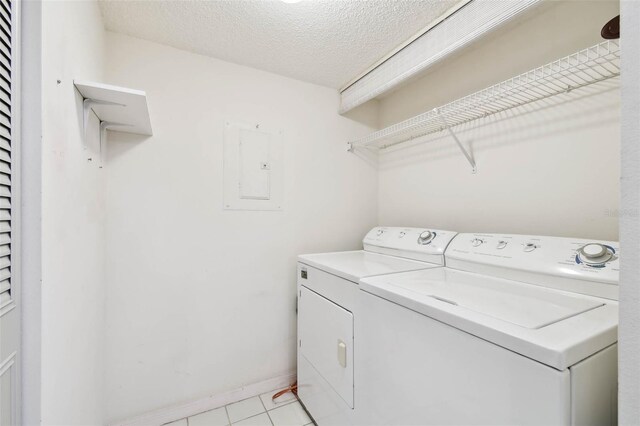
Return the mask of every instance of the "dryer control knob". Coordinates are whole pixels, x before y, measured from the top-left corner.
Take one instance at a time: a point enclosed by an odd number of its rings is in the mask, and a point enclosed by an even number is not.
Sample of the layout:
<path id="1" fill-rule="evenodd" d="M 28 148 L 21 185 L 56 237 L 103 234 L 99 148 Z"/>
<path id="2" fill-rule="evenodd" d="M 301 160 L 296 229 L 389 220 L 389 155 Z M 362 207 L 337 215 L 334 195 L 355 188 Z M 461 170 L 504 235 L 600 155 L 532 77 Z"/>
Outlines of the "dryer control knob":
<path id="1" fill-rule="evenodd" d="M 527 252 L 531 252 L 538 248 L 535 243 L 526 243 L 524 246 L 524 251 Z"/>
<path id="2" fill-rule="evenodd" d="M 471 242 L 473 247 L 477 247 L 481 245 L 484 241 L 483 240 L 478 238 L 474 238 Z"/>
<path id="3" fill-rule="evenodd" d="M 419 244 L 424 245 L 429 244 L 435 237 L 435 233 L 427 230 L 428 231 L 424 231 L 419 235 L 418 242 Z"/>

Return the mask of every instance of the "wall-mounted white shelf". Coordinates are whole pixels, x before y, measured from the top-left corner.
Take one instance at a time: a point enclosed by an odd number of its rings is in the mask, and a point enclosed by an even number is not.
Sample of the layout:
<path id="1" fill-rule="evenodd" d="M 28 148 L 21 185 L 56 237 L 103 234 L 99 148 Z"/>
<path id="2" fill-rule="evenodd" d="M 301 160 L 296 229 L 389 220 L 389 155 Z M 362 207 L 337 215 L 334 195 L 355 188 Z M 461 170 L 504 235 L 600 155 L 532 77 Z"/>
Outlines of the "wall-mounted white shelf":
<path id="1" fill-rule="evenodd" d="M 84 99 L 83 104 L 83 124 L 86 138 L 87 125 L 89 116 L 92 110 L 100 121 L 100 149 L 101 153 L 100 164 L 102 164 L 102 145 L 106 130 L 145 135 L 152 135 L 151 121 L 147 104 L 146 93 L 143 91 L 104 84 L 91 82 L 74 81 L 74 85 Z"/>
<path id="2" fill-rule="evenodd" d="M 91 103 L 90 107 L 95 113 L 101 122 L 113 123 L 109 130 L 146 135 L 152 135 L 152 130 L 145 92 L 143 91 L 97 83 L 89 82 L 74 81 L 75 86 L 87 103 Z"/>
<path id="3" fill-rule="evenodd" d="M 440 131 L 447 130 L 454 139 L 475 171 L 475 162 L 459 141 L 451 128 L 485 117 L 534 102 L 619 76 L 620 72 L 620 49 L 618 40 L 609 40 L 512 78 L 477 92 L 378 131 L 348 143 L 349 152 L 361 147 L 383 149 Z"/>

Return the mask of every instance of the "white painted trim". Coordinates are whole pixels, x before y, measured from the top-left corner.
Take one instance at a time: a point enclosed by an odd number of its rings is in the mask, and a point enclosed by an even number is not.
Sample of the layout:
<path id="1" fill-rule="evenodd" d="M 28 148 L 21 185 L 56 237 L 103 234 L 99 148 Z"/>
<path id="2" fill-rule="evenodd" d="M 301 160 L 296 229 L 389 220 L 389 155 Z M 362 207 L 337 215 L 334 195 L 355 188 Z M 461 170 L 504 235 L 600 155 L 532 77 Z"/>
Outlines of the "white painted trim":
<path id="1" fill-rule="evenodd" d="M 640 282 L 638 278 L 640 271 L 640 254 L 637 249 L 640 244 L 640 173 L 638 169 L 640 162 L 640 149 L 638 142 L 640 135 L 640 83 L 638 79 L 640 66 L 640 3 L 630 0 L 620 1 L 621 11 L 621 46 L 622 50 L 621 91 L 621 155 L 620 240 L 620 287 L 619 322 L 619 425 L 626 426 L 638 425 L 640 420 Z"/>
<path id="2" fill-rule="evenodd" d="M 18 424 L 37 425 L 41 424 L 41 307 L 42 273 L 41 255 L 42 221 L 41 197 L 42 189 L 42 51 L 42 1 L 21 1 L 15 3 L 20 5 L 21 23 L 20 62 L 21 70 L 20 80 L 30 82 L 21 87 L 20 108 L 21 119 L 20 168 L 21 172 L 20 185 L 20 218 L 21 224 L 20 247 L 20 291 L 19 310 L 21 318 L 21 352 L 18 356 L 18 382 L 21 386 L 20 399 L 20 414 L 22 418 Z"/>
<path id="3" fill-rule="evenodd" d="M 222 394 L 214 395 L 178 405 L 161 409 L 119 422 L 113 423 L 112 426 L 138 426 L 161 425 L 207 411 L 224 406 L 228 404 L 252 397 L 280 388 L 286 388 L 296 380 L 296 374 L 293 372 L 256 383 L 247 385 L 242 387 Z"/>
<path id="4" fill-rule="evenodd" d="M 418 32 L 395 48 L 355 77 L 345 84 L 339 89 L 339 93 L 341 93 L 365 76 L 374 70 L 380 65 L 385 62 L 396 54 L 432 29 L 453 14 L 473 0 L 462 0 L 450 8 L 441 15 Z"/>
<path id="5" fill-rule="evenodd" d="M 343 114 L 361 105 L 390 91 L 413 78 L 457 51 L 468 46 L 492 32 L 507 22 L 513 21 L 516 17 L 524 15 L 526 11 L 538 4 L 542 4 L 543 0 L 518 0 L 491 2 L 485 2 L 481 0 L 473 0 L 456 9 L 437 24 L 386 59 L 350 85 L 345 86 L 340 92 L 340 100 L 339 114 Z"/>

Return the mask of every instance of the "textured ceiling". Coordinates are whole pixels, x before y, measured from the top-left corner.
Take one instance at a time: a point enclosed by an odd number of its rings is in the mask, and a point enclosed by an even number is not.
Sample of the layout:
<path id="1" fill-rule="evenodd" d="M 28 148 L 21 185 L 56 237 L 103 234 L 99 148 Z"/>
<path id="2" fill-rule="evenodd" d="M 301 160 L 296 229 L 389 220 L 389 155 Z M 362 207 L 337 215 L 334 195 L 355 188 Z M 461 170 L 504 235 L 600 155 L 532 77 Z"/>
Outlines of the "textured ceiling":
<path id="1" fill-rule="evenodd" d="M 339 88 L 456 4 L 460 0 L 332 0 L 305 0 L 291 5 L 278 0 L 246 0 L 174 1 L 100 0 L 100 6 L 107 30 L 122 33 L 228 61 L 253 67 L 309 82 L 335 88 Z"/>

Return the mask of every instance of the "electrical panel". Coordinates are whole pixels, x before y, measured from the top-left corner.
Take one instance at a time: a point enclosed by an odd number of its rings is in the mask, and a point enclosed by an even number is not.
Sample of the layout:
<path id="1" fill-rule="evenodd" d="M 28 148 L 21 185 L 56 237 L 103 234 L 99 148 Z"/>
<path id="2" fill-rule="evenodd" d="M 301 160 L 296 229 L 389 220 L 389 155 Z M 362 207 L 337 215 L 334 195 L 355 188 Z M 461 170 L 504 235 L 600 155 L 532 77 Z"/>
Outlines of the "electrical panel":
<path id="1" fill-rule="evenodd" d="M 225 126 L 224 147 L 224 208 L 231 210 L 281 210 L 283 194 L 282 145 L 282 131 L 274 130 L 260 124 L 226 122 Z"/>

